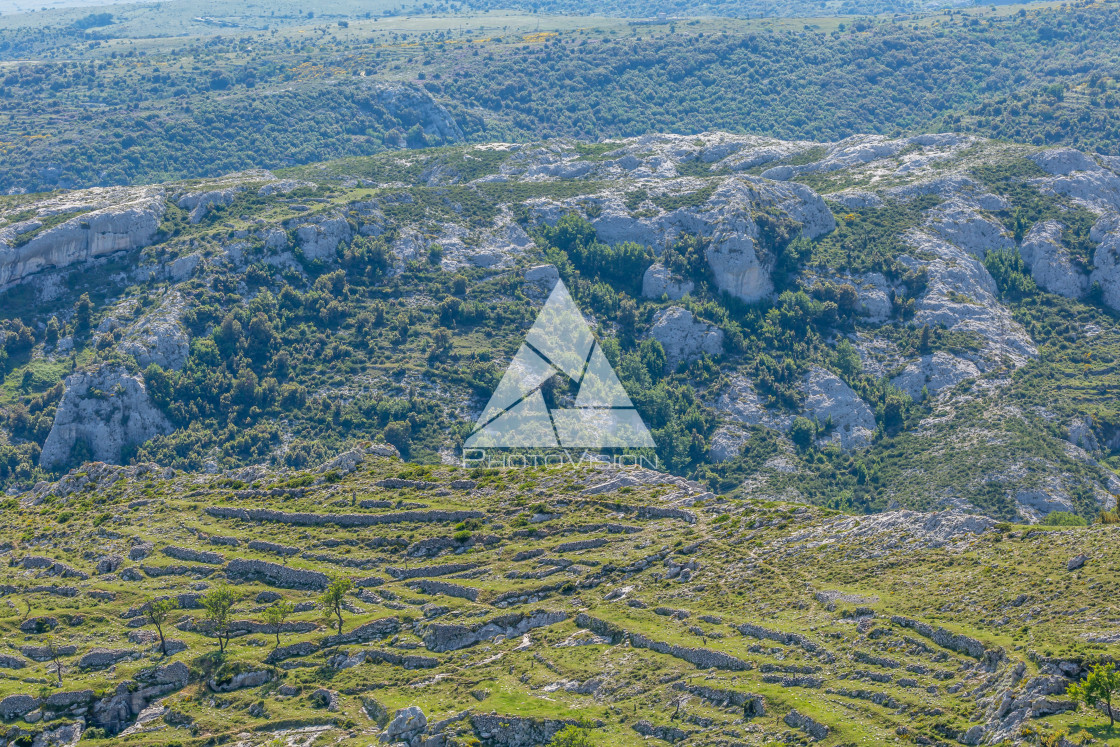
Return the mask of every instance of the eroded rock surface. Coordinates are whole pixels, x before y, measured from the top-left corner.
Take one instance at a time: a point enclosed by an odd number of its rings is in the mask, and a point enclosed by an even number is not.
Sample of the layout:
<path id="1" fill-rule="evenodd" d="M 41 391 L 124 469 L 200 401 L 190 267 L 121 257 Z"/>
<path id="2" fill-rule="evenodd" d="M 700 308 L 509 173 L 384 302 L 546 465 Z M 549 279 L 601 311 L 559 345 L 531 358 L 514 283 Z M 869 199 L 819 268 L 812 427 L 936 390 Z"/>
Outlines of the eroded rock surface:
<path id="1" fill-rule="evenodd" d="M 57 410 L 54 422 L 42 449 L 40 464 L 51 468 L 69 463 L 76 446 L 84 443 L 95 461 L 119 463 L 123 449 L 141 444 L 158 435 L 170 433 L 172 429 L 171 421 L 151 402 L 142 377 L 117 366 L 107 365 L 93 371 L 75 373 L 66 379 L 65 392 Z"/>

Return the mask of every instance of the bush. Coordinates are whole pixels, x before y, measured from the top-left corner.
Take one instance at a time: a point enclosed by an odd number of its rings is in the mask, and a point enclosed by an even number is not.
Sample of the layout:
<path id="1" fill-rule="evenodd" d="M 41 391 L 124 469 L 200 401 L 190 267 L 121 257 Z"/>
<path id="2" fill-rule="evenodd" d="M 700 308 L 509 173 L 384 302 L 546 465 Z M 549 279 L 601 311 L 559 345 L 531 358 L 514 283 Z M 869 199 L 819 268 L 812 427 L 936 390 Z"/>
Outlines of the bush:
<path id="1" fill-rule="evenodd" d="M 816 436 L 816 425 L 810 420 L 804 417 L 799 416 L 793 420 L 789 433 L 791 439 L 799 448 L 806 449 L 811 446 Z"/>
<path id="2" fill-rule="evenodd" d="M 1068 512 L 1060 511 L 1055 511 L 1046 515 L 1041 524 L 1048 526 L 1087 526 L 1088 522 L 1082 517 Z"/>

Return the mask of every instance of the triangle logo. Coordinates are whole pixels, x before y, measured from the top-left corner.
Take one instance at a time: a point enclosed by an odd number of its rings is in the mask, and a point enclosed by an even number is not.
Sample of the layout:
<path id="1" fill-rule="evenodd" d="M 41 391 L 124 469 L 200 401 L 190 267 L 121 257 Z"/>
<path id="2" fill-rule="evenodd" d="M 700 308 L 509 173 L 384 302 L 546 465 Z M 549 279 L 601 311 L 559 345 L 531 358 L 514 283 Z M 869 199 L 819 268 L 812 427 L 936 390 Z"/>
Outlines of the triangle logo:
<path id="1" fill-rule="evenodd" d="M 474 432 L 464 442 L 464 448 L 653 448 L 654 441 L 563 282 L 558 280 L 545 304 L 476 423 Z M 545 382 L 560 373 L 579 384 L 573 408 L 548 409 L 541 391 Z"/>

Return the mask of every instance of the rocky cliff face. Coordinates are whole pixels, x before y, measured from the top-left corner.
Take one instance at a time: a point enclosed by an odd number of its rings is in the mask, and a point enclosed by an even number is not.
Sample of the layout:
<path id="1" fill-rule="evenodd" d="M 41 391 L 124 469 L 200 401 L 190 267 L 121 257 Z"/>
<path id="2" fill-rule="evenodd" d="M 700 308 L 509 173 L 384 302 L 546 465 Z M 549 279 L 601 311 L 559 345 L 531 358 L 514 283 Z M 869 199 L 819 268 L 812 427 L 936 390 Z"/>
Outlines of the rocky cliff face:
<path id="1" fill-rule="evenodd" d="M 40 464 L 47 469 L 67 465 L 76 446 L 81 442 L 87 445 L 94 460 L 119 464 L 123 449 L 143 443 L 157 435 L 170 433 L 173 427 L 164 414 L 151 403 L 142 378 L 116 366 L 105 366 L 95 371 L 76 373 L 67 378 L 63 398 L 57 410 L 54 422 L 42 449 Z"/>
<path id="2" fill-rule="evenodd" d="M 156 236 L 164 209 L 162 189 L 156 188 L 138 189 L 92 190 L 82 193 L 69 205 L 43 205 L 38 209 L 43 217 L 0 229 L 0 289 L 15 283 L 45 268 L 67 267 L 118 252 L 148 246 Z M 59 224 L 49 227 L 43 221 L 53 215 L 52 211 L 81 213 Z M 29 240 L 25 235 L 37 231 Z"/>
<path id="3" fill-rule="evenodd" d="M 834 373 L 815 366 L 807 376 L 803 385 L 805 414 L 827 428 L 821 439 L 826 443 L 835 442 L 844 450 L 866 446 L 869 442 L 876 425 L 874 414 L 868 405 Z"/>
<path id="4" fill-rule="evenodd" d="M 1032 276 L 1039 287 L 1067 298 L 1081 298 L 1088 289 L 1089 279 L 1087 275 L 1076 267 L 1069 252 L 1062 244 L 1062 236 L 1063 226 L 1056 221 L 1048 220 L 1035 225 L 1024 239 L 1020 249 L 1020 253 L 1026 265 L 1030 268 Z"/>

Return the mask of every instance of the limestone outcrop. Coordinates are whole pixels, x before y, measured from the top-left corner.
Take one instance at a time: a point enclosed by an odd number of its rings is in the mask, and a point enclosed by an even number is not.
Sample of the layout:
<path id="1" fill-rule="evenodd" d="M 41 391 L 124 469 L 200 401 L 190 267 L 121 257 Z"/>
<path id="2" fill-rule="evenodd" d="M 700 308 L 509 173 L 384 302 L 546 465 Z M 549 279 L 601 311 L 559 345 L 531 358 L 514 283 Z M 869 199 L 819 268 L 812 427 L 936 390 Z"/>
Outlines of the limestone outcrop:
<path id="1" fill-rule="evenodd" d="M 1075 263 L 1069 251 L 1062 243 L 1063 226 L 1056 221 L 1048 220 L 1036 224 L 1025 237 L 1020 248 L 1020 253 L 1025 264 L 1030 268 L 1033 279 L 1039 287 L 1067 298 L 1081 298 L 1086 292 L 1089 285 L 1089 278 Z"/>
<path id="2" fill-rule="evenodd" d="M 104 365 L 97 370 L 72 374 L 65 381 L 65 392 L 56 412 L 54 422 L 42 449 L 40 464 L 45 468 L 56 468 L 69 462 L 76 446 L 84 443 L 94 461 L 119 463 L 124 449 L 141 444 L 158 435 L 170 433 L 173 427 L 168 419 L 150 400 L 142 376 L 131 374 L 120 366 Z"/>
<path id="3" fill-rule="evenodd" d="M 891 384 L 900 389 L 916 401 L 920 401 L 923 388 L 931 395 L 937 395 L 942 391 L 950 388 L 965 380 L 978 377 L 980 372 L 976 365 L 970 361 L 959 358 L 949 353 L 938 351 L 909 362 L 900 374 L 891 379 Z"/>
<path id="4" fill-rule="evenodd" d="M 1039 352 L 1021 325 L 1012 318 L 1010 311 L 999 303 L 995 283 L 981 262 L 961 248 L 921 231 L 911 231 L 904 237 L 914 248 L 916 254 L 927 259 L 919 260 L 906 254 L 899 259 L 909 267 L 929 273 L 927 288 L 916 300 L 914 322 L 919 325 L 943 326 L 947 329 L 973 333 L 983 342 L 984 350 L 972 359 L 982 371 L 994 364 L 1005 360 L 1015 366 L 1021 365 Z"/>
<path id="5" fill-rule="evenodd" d="M 812 367 L 803 384 L 804 398 L 804 413 L 827 428 L 822 438 L 825 443 L 834 442 L 846 450 L 868 445 L 876 426 L 874 414 L 869 406 L 835 374 L 822 368 Z"/>
<path id="6" fill-rule="evenodd" d="M 756 302 L 774 291 L 770 275 L 776 258 L 772 254 L 777 248 L 768 245 L 765 234 L 754 217 L 759 211 L 768 211 L 791 222 L 795 232 L 812 239 L 835 228 L 835 220 L 821 197 L 804 185 L 737 176 L 727 178 L 708 194 L 697 197 L 699 205 L 661 209 L 652 200 L 639 206 L 640 212 L 630 211 L 623 193 L 611 191 L 588 197 L 558 201 L 543 198 L 526 202 L 534 221 L 553 224 L 566 213 L 575 212 L 585 215 L 596 229 L 599 239 L 611 245 L 630 240 L 662 250 L 686 233 L 710 239 L 704 256 L 713 273 L 717 287 L 748 302 Z M 667 198 L 675 200 L 697 192 L 694 181 L 669 179 L 657 189 Z"/>
<path id="7" fill-rule="evenodd" d="M 8 287 L 46 268 L 63 268 L 115 253 L 148 246 L 156 238 L 164 211 L 163 192 L 156 188 L 89 191 L 81 194 L 88 200 L 68 210 L 80 214 L 51 227 L 38 218 L 0 228 L 0 288 Z M 44 209 L 66 210 L 66 206 L 54 207 L 44 205 Z M 30 239 L 23 238 L 34 232 Z M 44 218 L 54 214 L 47 212 Z"/>
<path id="8" fill-rule="evenodd" d="M 1099 285 L 1104 303 L 1116 310 L 1120 310 L 1120 215 L 1109 213 L 1095 224 L 1089 237 L 1098 243 L 1093 259 L 1094 267 L 1090 277 L 1091 283 Z"/>
<path id="9" fill-rule="evenodd" d="M 927 217 L 927 221 L 933 231 L 946 241 L 963 249 L 974 256 L 982 259 L 989 251 L 1014 247 L 1013 239 L 1002 225 L 993 219 L 983 214 L 971 200 L 959 197 L 954 197 L 936 208 Z"/>
<path id="10" fill-rule="evenodd" d="M 666 295 L 670 300 L 679 300 L 694 290 L 694 282 L 676 276 L 664 265 L 660 263 L 654 263 L 644 273 L 642 283 L 642 296 L 648 298 L 659 299 Z"/>
<path id="11" fill-rule="evenodd" d="M 705 354 L 715 356 L 720 355 L 723 351 L 723 332 L 719 328 L 695 318 L 691 312 L 681 307 L 673 306 L 658 312 L 654 317 L 650 333 L 651 338 L 657 340 L 665 350 L 667 366 L 670 370 L 675 369 L 680 363 L 693 360 Z"/>

